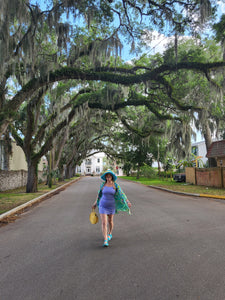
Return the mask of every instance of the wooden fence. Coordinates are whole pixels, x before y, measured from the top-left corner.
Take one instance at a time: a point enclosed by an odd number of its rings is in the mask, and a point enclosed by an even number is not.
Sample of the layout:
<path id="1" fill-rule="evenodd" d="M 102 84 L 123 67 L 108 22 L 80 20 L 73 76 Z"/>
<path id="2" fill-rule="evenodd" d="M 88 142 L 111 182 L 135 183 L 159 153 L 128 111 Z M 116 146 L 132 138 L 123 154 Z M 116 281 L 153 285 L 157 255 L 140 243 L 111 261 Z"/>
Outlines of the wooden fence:
<path id="1" fill-rule="evenodd" d="M 186 177 L 186 181 L 187 183 L 191 183 L 197 185 L 210 186 L 220 188 L 225 188 L 225 169 L 224 167 L 206 168 L 200 168 L 186 167 L 185 170 Z"/>

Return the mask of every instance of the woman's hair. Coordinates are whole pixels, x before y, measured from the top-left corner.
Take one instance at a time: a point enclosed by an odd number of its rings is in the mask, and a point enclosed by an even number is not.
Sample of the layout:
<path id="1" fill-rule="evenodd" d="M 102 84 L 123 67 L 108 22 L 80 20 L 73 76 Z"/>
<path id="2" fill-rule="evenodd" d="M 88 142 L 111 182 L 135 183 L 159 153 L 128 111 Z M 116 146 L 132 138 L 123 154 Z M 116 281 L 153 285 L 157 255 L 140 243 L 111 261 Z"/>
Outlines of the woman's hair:
<path id="1" fill-rule="evenodd" d="M 113 183 L 113 187 L 115 191 L 116 189 L 116 187 L 114 181 L 114 177 L 112 175 L 113 174 L 107 173 L 105 176 L 108 174 L 111 175 L 112 179 Z M 107 180 L 105 180 L 105 184 L 104 185 L 106 184 Z"/>
<path id="2" fill-rule="evenodd" d="M 107 173 L 106 172 L 105 177 L 106 178 L 106 174 L 107 176 L 109 174 L 111 177 L 113 182 L 114 180 L 114 178 L 112 174 L 111 173 Z M 107 182 L 107 179 L 104 180 L 106 181 L 104 182 Z"/>

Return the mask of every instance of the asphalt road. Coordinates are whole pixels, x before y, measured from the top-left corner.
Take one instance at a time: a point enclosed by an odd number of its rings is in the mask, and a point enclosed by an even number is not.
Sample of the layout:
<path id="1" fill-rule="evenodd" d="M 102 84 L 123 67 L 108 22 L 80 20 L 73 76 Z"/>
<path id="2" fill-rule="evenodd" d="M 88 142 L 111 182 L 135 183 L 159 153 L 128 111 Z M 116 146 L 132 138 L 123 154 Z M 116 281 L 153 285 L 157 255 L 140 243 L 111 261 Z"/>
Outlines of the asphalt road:
<path id="1" fill-rule="evenodd" d="M 173 300 L 178 299 L 187 300 L 225 300 L 225 204 L 211 199 L 183 196 L 153 189 L 138 184 L 120 180 L 119 182 L 133 205 L 131 216 L 123 213 L 115 216 L 115 227 L 112 240 L 108 248 L 102 248 L 103 239 L 101 233 L 100 223 L 92 226 L 89 222 L 89 215 L 91 206 L 95 199 L 100 182 L 100 178 L 86 177 L 73 184 L 65 190 L 26 212 L 15 222 L 0 228 L 0 300 L 71 300 L 75 299 L 84 300 L 88 299 L 99 300 L 105 299 L 138 300 Z"/>

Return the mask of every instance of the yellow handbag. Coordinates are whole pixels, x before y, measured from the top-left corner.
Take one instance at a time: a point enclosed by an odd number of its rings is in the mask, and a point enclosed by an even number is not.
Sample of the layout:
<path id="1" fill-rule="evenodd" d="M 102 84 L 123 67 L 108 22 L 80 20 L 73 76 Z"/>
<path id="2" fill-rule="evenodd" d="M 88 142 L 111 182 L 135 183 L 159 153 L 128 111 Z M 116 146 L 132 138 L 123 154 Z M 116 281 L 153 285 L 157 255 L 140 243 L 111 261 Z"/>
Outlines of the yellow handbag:
<path id="1" fill-rule="evenodd" d="M 89 219 L 92 225 L 93 224 L 97 224 L 98 222 L 98 216 L 94 209 L 92 209 L 92 212 L 90 214 Z"/>

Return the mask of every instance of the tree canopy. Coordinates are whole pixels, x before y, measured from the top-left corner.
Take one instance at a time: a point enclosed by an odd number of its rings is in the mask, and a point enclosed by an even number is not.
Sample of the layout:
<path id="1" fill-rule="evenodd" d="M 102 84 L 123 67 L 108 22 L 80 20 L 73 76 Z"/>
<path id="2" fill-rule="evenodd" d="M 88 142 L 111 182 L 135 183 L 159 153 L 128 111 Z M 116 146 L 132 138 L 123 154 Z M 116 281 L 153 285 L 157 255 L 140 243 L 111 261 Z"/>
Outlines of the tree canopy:
<path id="1" fill-rule="evenodd" d="M 5 135 L 10 131 L 29 159 L 36 162 L 54 147 L 56 136 L 72 124 L 81 123 L 85 111 L 91 110 L 97 113 L 101 110 L 115 113 L 116 118 L 125 128 L 143 138 L 150 136 L 168 133 L 170 127 L 171 135 L 184 152 L 182 145 L 189 145 L 191 132 L 189 123 L 197 117 L 196 126 L 206 132 L 212 125 L 221 130 L 221 120 L 224 120 L 223 73 L 225 63 L 222 54 L 214 44 L 210 45 L 199 38 L 206 25 L 210 26 L 217 12 L 217 2 L 208 0 L 164 1 L 90 0 L 86 1 L 68 0 L 53 0 L 35 2 L 30 0 L 8 1 L 2 0 L 0 6 L 0 136 Z M 174 38 L 165 54 L 147 55 L 144 51 L 150 48 L 154 30 Z M 122 50 L 127 44 L 134 55 L 141 53 L 138 58 L 131 62 L 124 62 L 121 57 Z M 217 33 L 217 40 L 224 41 L 221 31 L 223 16 L 220 23 L 214 25 L 214 29 Z M 195 45 L 183 40 L 183 35 L 198 38 Z M 134 122 L 143 114 L 144 125 Z M 130 107 L 141 107 L 135 110 Z M 180 128 L 179 133 L 174 128 Z M 218 99 L 216 106 L 214 99 Z M 33 174 L 36 172 L 33 165 Z"/>

